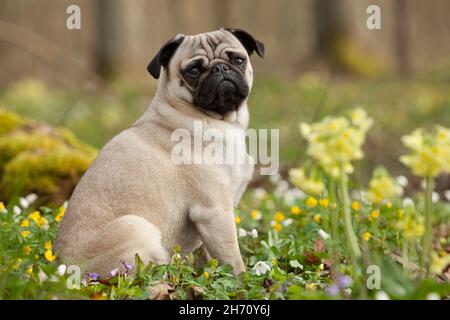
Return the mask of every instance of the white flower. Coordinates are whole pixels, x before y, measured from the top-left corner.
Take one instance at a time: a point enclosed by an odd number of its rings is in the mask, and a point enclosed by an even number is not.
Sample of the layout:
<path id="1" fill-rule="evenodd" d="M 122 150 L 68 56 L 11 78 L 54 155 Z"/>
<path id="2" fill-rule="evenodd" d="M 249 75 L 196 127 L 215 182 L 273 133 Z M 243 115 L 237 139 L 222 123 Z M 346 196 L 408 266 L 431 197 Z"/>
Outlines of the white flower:
<path id="1" fill-rule="evenodd" d="M 254 265 L 253 270 L 258 276 L 264 274 L 265 274 L 272 269 L 270 267 L 266 262 L 260 261 Z"/>
<path id="2" fill-rule="evenodd" d="M 41 282 L 44 282 L 48 280 L 48 277 L 41 269 L 38 274 L 38 277 Z"/>
<path id="3" fill-rule="evenodd" d="M 66 265 L 62 264 L 58 266 L 57 269 L 57 273 L 59 276 L 63 276 L 65 273 L 67 268 Z"/>
<path id="4" fill-rule="evenodd" d="M 306 198 L 306 194 L 301 190 L 297 188 L 293 188 L 291 189 L 290 189 L 292 193 L 296 199 L 302 199 Z"/>
<path id="5" fill-rule="evenodd" d="M 15 216 L 16 214 L 16 216 L 21 214 L 22 210 L 17 206 L 15 205 L 13 208 L 13 212 Z"/>
<path id="6" fill-rule="evenodd" d="M 68 203 L 68 201 L 65 201 L 63 204 L 63 208 L 66 209 L 67 209 Z"/>
<path id="7" fill-rule="evenodd" d="M 295 200 L 295 196 L 290 189 L 283 194 L 283 200 L 286 205 L 291 206 L 294 204 Z"/>
<path id="8" fill-rule="evenodd" d="M 407 197 L 405 199 L 404 197 L 403 203 L 403 207 L 407 207 L 409 206 L 414 207 L 414 202 L 411 198 Z"/>
<path id="9" fill-rule="evenodd" d="M 405 176 L 401 175 L 399 177 L 398 175 L 396 179 L 398 184 L 398 185 L 402 187 L 403 188 L 407 186 L 408 184 L 408 180 Z"/>
<path id="10" fill-rule="evenodd" d="M 256 238 L 258 238 L 258 232 L 254 227 L 248 234 L 252 235 L 251 236 L 251 237 Z"/>
<path id="11" fill-rule="evenodd" d="M 378 300 L 390 300 L 390 299 L 387 293 L 386 292 L 379 290 L 381 291 L 377 291 L 377 293 L 375 295 L 375 299 Z"/>
<path id="12" fill-rule="evenodd" d="M 269 179 L 270 182 L 275 185 L 276 184 L 281 180 L 281 175 L 278 173 L 275 174 L 270 176 Z"/>
<path id="13" fill-rule="evenodd" d="M 115 277 L 119 271 L 119 268 L 116 268 L 110 271 L 110 273 L 111 277 Z"/>
<path id="14" fill-rule="evenodd" d="M 287 219 L 282 222 L 283 226 L 287 227 L 288 226 L 291 224 L 292 224 L 293 220 L 290 218 Z"/>
<path id="15" fill-rule="evenodd" d="M 439 295 L 439 294 L 432 292 L 433 293 L 429 293 L 426 297 L 426 300 L 439 300 L 441 299 Z"/>
<path id="16" fill-rule="evenodd" d="M 321 228 L 318 232 L 319 236 L 324 240 L 326 240 L 330 238 L 330 235 L 327 233 L 322 229 Z"/>
<path id="17" fill-rule="evenodd" d="M 439 202 L 440 198 L 439 194 L 437 192 L 433 191 L 432 194 L 432 202 L 435 203 Z"/>
<path id="18" fill-rule="evenodd" d="M 19 203 L 22 208 L 25 209 L 29 207 L 29 203 L 25 198 L 21 197 L 19 200 Z"/>
<path id="19" fill-rule="evenodd" d="M 238 232 L 239 237 L 243 237 L 247 236 L 247 231 L 245 229 L 241 228 L 240 229 L 239 227 Z"/>
<path id="20" fill-rule="evenodd" d="M 450 190 L 446 190 L 444 193 L 445 198 L 449 201 L 450 201 Z"/>
<path id="21" fill-rule="evenodd" d="M 28 195 L 25 198 L 26 201 L 30 204 L 34 203 L 37 199 L 38 198 L 36 194 L 32 193 Z"/>

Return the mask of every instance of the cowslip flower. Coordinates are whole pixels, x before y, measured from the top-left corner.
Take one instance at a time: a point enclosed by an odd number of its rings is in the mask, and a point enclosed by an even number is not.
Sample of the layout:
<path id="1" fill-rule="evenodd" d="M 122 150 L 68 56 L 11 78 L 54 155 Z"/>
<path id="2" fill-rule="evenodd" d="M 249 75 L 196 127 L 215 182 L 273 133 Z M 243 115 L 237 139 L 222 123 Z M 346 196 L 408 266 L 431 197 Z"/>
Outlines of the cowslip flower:
<path id="1" fill-rule="evenodd" d="M 285 220 L 285 215 L 281 212 L 277 211 L 274 215 L 273 217 L 274 221 L 278 222 L 279 223 Z"/>
<path id="2" fill-rule="evenodd" d="M 55 220 L 55 221 L 60 222 L 63 217 L 65 213 L 65 209 L 63 205 L 61 208 L 60 206 L 59 213 L 56 215 Z"/>
<path id="3" fill-rule="evenodd" d="M 22 249 L 24 255 L 29 255 L 32 251 L 32 249 L 30 245 L 27 245 L 23 247 L 23 251 Z"/>
<path id="4" fill-rule="evenodd" d="M 410 134 L 402 137 L 403 144 L 410 150 L 409 154 L 400 157 L 400 161 L 411 169 L 415 175 L 422 177 L 435 177 L 442 173 L 450 173 L 450 129 L 439 126 L 432 132 L 425 132 L 421 129 L 417 129 Z"/>
<path id="5" fill-rule="evenodd" d="M 293 215 L 297 215 L 301 213 L 301 209 L 297 206 L 292 206 L 294 207 L 291 207 L 290 211 Z"/>
<path id="6" fill-rule="evenodd" d="M 29 236 L 30 235 L 30 231 L 28 230 L 23 230 L 25 231 L 21 231 L 20 233 L 23 238 L 25 238 Z"/>
<path id="7" fill-rule="evenodd" d="M 52 250 L 46 250 L 44 254 L 45 259 L 50 262 L 54 261 L 56 257 L 55 255 L 54 257 Z"/>
<path id="8" fill-rule="evenodd" d="M 254 220 L 260 220 L 262 219 L 262 215 L 260 211 L 256 210 L 252 210 L 250 214 L 251 218 Z"/>
<path id="9" fill-rule="evenodd" d="M 20 227 L 26 227 L 24 228 L 29 227 L 29 221 L 28 219 L 24 219 L 20 225 Z"/>
<path id="10" fill-rule="evenodd" d="M 283 227 L 282 224 L 275 221 L 271 221 L 271 225 L 273 229 L 277 232 L 280 232 L 281 231 Z"/>
<path id="11" fill-rule="evenodd" d="M 321 198 L 319 201 L 320 206 L 322 206 L 324 208 L 328 208 L 329 204 L 329 199 L 327 198 Z"/>
<path id="12" fill-rule="evenodd" d="M 259 261 L 254 265 L 253 270 L 256 274 L 258 276 L 265 274 L 271 270 L 271 268 L 268 263 L 261 261 Z"/>
<path id="13" fill-rule="evenodd" d="M 306 201 L 306 205 L 311 208 L 313 208 L 317 206 L 318 202 L 316 198 L 312 197 L 308 197 L 308 199 Z"/>
<path id="14" fill-rule="evenodd" d="M 321 215 L 320 214 L 316 214 L 313 216 L 313 220 L 317 223 L 320 223 L 321 219 Z"/>
<path id="15" fill-rule="evenodd" d="M 290 170 L 289 171 L 289 177 L 291 182 L 297 187 L 305 192 L 309 194 L 320 195 L 324 189 L 324 185 L 322 181 L 323 180 L 310 178 L 307 177 L 303 168 L 295 168 Z"/>
<path id="16" fill-rule="evenodd" d="M 398 184 L 396 180 L 390 176 L 388 172 L 382 167 L 379 167 L 374 170 L 371 181 L 369 183 L 369 189 L 367 194 L 367 198 L 369 202 L 377 204 L 382 202 L 384 200 L 389 200 L 402 194 L 403 190 Z"/>
<path id="17" fill-rule="evenodd" d="M 39 211 L 35 211 L 30 214 L 29 214 L 28 218 L 32 220 L 36 223 L 38 223 L 41 218 L 40 212 Z"/>
<path id="18" fill-rule="evenodd" d="M 355 200 L 355 201 L 352 202 L 351 207 L 354 211 L 359 211 L 361 208 L 361 204 L 360 202 Z"/>
<path id="19" fill-rule="evenodd" d="M 365 139 L 367 132 L 373 124 L 373 120 L 367 116 L 366 112 L 362 109 L 356 109 L 351 112 L 349 117 L 326 117 L 320 122 L 309 125 L 305 123 L 300 123 L 300 130 L 303 136 L 308 142 L 307 154 L 316 160 L 325 172 L 334 178 L 338 178 L 345 174 L 349 174 L 353 172 L 353 168 L 352 161 L 363 158 L 362 145 Z"/>

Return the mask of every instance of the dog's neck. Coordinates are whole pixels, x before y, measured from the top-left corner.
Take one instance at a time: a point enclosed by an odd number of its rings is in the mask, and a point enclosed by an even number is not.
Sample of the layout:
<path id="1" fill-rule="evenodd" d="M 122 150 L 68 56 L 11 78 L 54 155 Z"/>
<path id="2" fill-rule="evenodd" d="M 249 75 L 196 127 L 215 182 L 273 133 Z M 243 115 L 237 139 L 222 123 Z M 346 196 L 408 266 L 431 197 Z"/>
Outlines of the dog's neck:
<path id="1" fill-rule="evenodd" d="M 221 115 L 211 111 L 206 111 L 196 107 L 191 104 L 181 100 L 171 98 L 167 92 L 166 79 L 165 73 L 162 73 L 157 88 L 155 95 L 147 111 L 141 119 L 143 120 L 149 117 L 153 117 L 155 112 L 166 121 L 169 122 L 174 129 L 181 128 L 185 128 L 189 120 L 196 121 L 194 120 L 201 121 L 208 125 L 222 127 L 227 127 L 231 126 L 246 130 L 248 126 L 249 118 L 249 113 L 246 99 L 236 111 L 230 112 L 225 115 Z"/>

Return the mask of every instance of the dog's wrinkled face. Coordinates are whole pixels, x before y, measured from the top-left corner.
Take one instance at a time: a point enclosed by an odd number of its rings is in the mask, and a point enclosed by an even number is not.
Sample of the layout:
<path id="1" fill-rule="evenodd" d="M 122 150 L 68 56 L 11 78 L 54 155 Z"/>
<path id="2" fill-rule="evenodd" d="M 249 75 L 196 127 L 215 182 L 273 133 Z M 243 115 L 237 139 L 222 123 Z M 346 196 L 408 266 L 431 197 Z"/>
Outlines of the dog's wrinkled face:
<path id="1" fill-rule="evenodd" d="M 247 98 L 252 85 L 253 73 L 249 56 L 254 50 L 262 57 L 264 53 L 264 45 L 242 30 L 223 29 L 217 31 L 190 36 L 178 35 L 164 46 L 148 66 L 148 70 L 155 78 L 159 77 L 161 65 L 164 69 L 165 75 L 160 81 L 166 81 L 167 99 L 177 102 L 184 102 L 207 111 L 212 111 L 222 115 L 238 109 Z"/>

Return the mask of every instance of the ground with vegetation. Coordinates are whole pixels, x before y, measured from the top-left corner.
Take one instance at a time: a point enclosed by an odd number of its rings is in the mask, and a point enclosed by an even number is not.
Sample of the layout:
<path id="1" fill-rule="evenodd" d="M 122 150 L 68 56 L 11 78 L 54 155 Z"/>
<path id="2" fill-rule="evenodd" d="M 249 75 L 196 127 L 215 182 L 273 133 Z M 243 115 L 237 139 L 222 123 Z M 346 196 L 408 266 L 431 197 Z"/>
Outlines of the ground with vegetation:
<path id="1" fill-rule="evenodd" d="M 15 183 L 5 183 L 1 189 L 7 193 L 0 201 L 0 299 L 44 299 L 341 299 L 444 299 L 449 297 L 450 207 L 450 185 L 448 181 L 450 148 L 446 131 L 436 131 L 433 135 L 420 132 L 401 138 L 421 126 L 431 131 L 436 123 L 450 128 L 450 95 L 447 82 L 439 79 L 427 79 L 404 82 L 396 80 L 349 81 L 342 79 L 325 79 L 313 74 L 308 74 L 290 82 L 266 78 L 260 79 L 255 84 L 250 102 L 252 119 L 251 126 L 257 128 L 280 128 L 281 174 L 260 180 L 249 188 L 235 213 L 241 251 L 248 271 L 235 278 L 229 265 L 221 266 L 213 259 L 203 266 L 195 265 L 195 254 L 182 258 L 174 247 L 171 265 L 164 266 L 145 265 L 136 257 L 137 272 L 127 272 L 132 261 L 124 261 L 122 270 L 112 270 L 111 277 L 101 280 L 96 274 L 82 274 L 77 282 L 75 270 L 58 262 L 53 250 L 53 243 L 58 224 L 64 215 L 64 199 L 53 198 L 39 187 L 40 171 L 32 172 L 34 189 L 23 189 Z M 0 92 L 0 106 L 23 117 L 30 118 L 72 131 L 83 142 L 98 148 L 113 135 L 131 124 L 147 107 L 152 90 L 138 90 L 122 84 L 114 84 L 106 91 L 94 94 L 51 89 L 36 80 L 26 80 Z M 58 148 L 81 150 L 91 157 L 95 150 L 61 134 L 49 134 L 56 139 Z M 30 147 L 18 150 L 3 142 L 15 156 L 30 153 Z M 0 142 L 12 140 L 4 138 L 14 130 L 0 128 Z M 78 175 L 63 176 L 56 181 L 63 185 Z M 299 122 L 309 123 L 300 131 Z"/>

